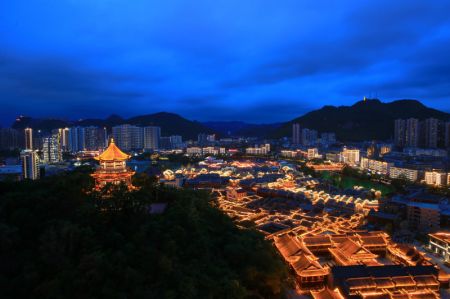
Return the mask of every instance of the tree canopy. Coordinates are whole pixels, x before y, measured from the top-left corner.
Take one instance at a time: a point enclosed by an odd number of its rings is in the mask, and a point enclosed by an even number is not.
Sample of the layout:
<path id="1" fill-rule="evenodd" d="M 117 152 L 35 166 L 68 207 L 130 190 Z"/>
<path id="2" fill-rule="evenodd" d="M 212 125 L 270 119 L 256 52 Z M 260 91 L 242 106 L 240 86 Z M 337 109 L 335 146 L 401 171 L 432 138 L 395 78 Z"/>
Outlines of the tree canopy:
<path id="1" fill-rule="evenodd" d="M 134 184 L 140 186 L 139 190 L 129 192 L 124 186 L 110 187 L 107 199 L 102 193 L 92 192 L 93 182 L 87 172 L 79 171 L 35 181 L 11 182 L 0 183 L 0 297 L 5 298 L 230 298 L 282 298 L 287 275 L 285 266 L 269 243 L 256 231 L 237 228 L 230 219 L 215 207 L 207 193 L 197 191 L 169 189 L 159 186 L 154 179 L 142 174 L 134 178 Z M 149 205 L 156 202 L 168 203 L 167 209 L 161 214 L 149 214 Z"/>

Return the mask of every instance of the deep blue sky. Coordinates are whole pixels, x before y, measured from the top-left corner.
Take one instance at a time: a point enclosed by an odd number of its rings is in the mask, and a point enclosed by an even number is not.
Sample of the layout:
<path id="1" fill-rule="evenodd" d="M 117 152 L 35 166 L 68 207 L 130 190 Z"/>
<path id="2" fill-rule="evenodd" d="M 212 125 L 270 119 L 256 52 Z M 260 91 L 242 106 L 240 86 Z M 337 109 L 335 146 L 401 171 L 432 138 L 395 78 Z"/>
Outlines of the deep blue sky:
<path id="1" fill-rule="evenodd" d="M 182 1 L 160 0 L 5 0 L 0 2 L 0 123 L 7 124 L 18 114 L 37 116 L 57 116 L 69 118 L 104 116 L 114 113 L 125 116 L 162 111 L 175 112 L 193 120 L 243 120 L 260 123 L 289 120 L 315 108 L 325 105 L 346 105 L 371 95 L 386 101 L 402 98 L 415 98 L 434 108 L 450 111 L 450 1 L 397 0 L 357 1 L 353 0 L 315 1 L 190 0 Z"/>

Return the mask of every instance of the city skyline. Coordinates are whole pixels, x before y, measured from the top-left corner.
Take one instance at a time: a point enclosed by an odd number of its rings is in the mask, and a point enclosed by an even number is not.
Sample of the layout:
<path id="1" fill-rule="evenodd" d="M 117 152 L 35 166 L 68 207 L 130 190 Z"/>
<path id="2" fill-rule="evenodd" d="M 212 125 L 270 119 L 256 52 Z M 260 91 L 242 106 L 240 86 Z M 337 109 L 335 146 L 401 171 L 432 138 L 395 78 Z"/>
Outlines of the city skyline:
<path id="1" fill-rule="evenodd" d="M 135 2 L 131 5 L 121 1 L 86 1 L 50 3 L 33 1 L 15 1 L 0 4 L 0 25 L 6 29 L 0 38 L 2 48 L 0 68 L 2 93 L 0 119 L 8 124 L 19 114 L 41 117 L 56 116 L 68 118 L 105 117 L 112 114 L 127 116 L 164 111 L 176 113 L 193 120 L 240 120 L 256 123 L 287 121 L 324 105 L 349 105 L 364 96 L 381 98 L 385 101 L 404 98 L 420 99 L 425 105 L 449 112 L 448 72 L 450 23 L 446 17 L 450 4 L 443 1 L 435 1 L 432 5 L 418 1 L 378 2 L 374 4 L 348 2 L 304 4 L 289 1 L 283 4 L 225 3 L 187 3 L 176 1 L 154 4 Z"/>

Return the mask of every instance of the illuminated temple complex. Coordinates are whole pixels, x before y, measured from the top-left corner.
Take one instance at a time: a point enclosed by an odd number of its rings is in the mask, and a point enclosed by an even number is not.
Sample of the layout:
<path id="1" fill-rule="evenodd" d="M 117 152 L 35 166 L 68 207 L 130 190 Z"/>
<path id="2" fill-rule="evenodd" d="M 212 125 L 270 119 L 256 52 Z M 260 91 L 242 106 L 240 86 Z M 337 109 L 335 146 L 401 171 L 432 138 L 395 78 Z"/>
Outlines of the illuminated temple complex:
<path id="1" fill-rule="evenodd" d="M 360 231 L 346 234 L 328 234 L 322 235 L 306 234 L 302 236 L 287 234 L 273 236 L 274 244 L 295 274 L 298 285 L 303 291 L 309 291 L 313 298 L 375 298 L 439 298 L 439 288 L 438 269 L 432 265 L 425 256 L 413 247 L 392 242 L 387 234 L 381 231 L 375 232 Z"/>
<path id="2" fill-rule="evenodd" d="M 130 157 L 129 155 L 121 151 L 115 144 L 112 138 L 108 147 L 105 151 L 95 158 L 99 163 L 100 167 L 92 175 L 95 180 L 95 188 L 98 190 L 102 188 L 108 184 L 118 185 L 123 183 L 130 189 L 132 189 L 131 178 L 135 172 L 127 168 L 126 162 Z"/>

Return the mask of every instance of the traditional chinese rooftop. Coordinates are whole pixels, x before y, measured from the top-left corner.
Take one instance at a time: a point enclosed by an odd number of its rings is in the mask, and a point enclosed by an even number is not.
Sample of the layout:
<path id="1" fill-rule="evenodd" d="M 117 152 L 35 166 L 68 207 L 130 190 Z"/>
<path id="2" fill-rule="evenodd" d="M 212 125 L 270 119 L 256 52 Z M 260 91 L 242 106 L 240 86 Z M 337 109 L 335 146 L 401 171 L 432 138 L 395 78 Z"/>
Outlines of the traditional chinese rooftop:
<path id="1" fill-rule="evenodd" d="M 429 234 L 430 237 L 434 238 L 446 243 L 446 244 L 450 244 L 450 232 L 439 232 L 435 233 Z"/>
<path id="2" fill-rule="evenodd" d="M 95 158 L 96 160 L 103 161 L 121 161 L 128 160 L 131 156 L 121 151 L 115 144 L 114 139 L 111 139 L 110 143 L 108 147 L 103 153 L 96 157 Z"/>

